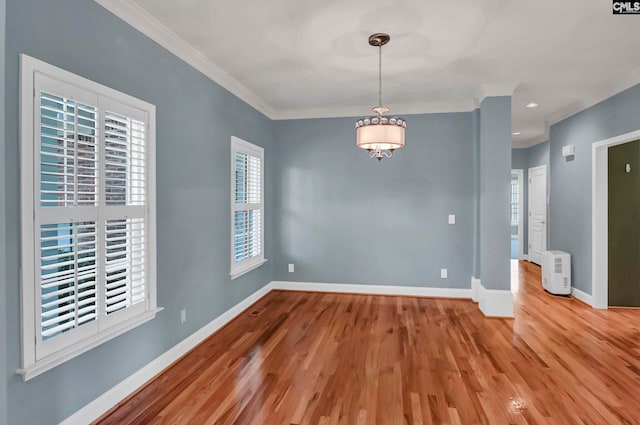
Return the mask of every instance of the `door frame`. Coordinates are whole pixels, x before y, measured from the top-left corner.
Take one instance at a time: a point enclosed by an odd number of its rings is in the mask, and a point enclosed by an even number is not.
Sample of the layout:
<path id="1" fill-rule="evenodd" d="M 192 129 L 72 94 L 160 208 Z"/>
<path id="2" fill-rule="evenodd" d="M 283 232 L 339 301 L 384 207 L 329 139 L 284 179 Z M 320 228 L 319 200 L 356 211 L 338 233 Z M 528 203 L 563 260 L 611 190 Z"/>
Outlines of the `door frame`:
<path id="1" fill-rule="evenodd" d="M 640 139 L 640 129 L 632 132 L 600 141 L 592 144 L 592 283 L 592 306 L 597 309 L 608 309 L 608 148 Z"/>
<path id="2" fill-rule="evenodd" d="M 532 196 L 531 185 L 532 180 L 531 178 L 532 172 L 544 170 L 545 180 L 544 214 L 544 224 L 545 226 L 543 234 L 543 251 L 546 251 L 548 242 L 547 238 L 548 232 L 548 206 L 549 180 L 547 170 L 547 165 L 544 164 L 539 166 L 533 167 L 528 169 L 528 213 L 527 211 L 528 222 L 527 229 L 529 246 L 527 253 L 528 260 L 531 261 L 531 254 L 530 250 L 531 240 L 531 208 L 532 204 L 531 200 Z"/>
<path id="3" fill-rule="evenodd" d="M 518 203 L 518 209 L 519 213 L 518 220 L 518 260 L 524 260 L 523 249 L 524 217 L 524 169 L 511 169 L 512 174 L 516 174 L 518 179 L 518 188 L 519 192 Z"/>

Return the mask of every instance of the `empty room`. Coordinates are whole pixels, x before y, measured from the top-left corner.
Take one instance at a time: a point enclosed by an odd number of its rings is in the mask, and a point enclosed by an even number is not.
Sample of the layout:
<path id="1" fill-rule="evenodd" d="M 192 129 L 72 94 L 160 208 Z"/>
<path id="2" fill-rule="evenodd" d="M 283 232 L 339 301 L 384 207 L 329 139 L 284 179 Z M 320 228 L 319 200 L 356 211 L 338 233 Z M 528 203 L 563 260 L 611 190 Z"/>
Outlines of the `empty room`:
<path id="1" fill-rule="evenodd" d="M 0 425 L 174 424 L 375 425 L 640 424 L 640 54 L 640 2 L 597 0 L 340 1 L 102 0 L 0 0 L 0 415 Z"/>

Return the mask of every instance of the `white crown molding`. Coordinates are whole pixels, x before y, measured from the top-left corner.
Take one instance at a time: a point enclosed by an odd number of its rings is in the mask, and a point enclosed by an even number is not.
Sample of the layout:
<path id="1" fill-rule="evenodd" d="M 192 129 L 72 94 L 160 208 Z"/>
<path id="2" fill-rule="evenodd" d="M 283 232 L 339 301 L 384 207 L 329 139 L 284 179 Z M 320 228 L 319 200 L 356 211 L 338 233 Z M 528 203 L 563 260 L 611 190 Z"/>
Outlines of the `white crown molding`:
<path id="1" fill-rule="evenodd" d="M 269 118 L 275 120 L 346 117 L 355 117 L 368 114 L 368 110 L 361 107 L 288 109 L 275 108 L 248 88 L 142 8 L 130 0 L 93 0 L 123 20 L 211 79 L 230 92 Z M 467 101 L 455 102 L 426 103 L 407 105 L 394 105 L 393 114 L 418 114 L 460 112 L 467 112 L 477 109 L 486 97 L 512 96 L 520 83 L 516 82 L 482 84 L 474 96 Z M 623 80 L 604 93 L 574 102 L 549 116 L 546 120 L 550 126 L 640 83 L 638 76 L 632 74 L 628 80 Z M 548 139 L 548 127 L 544 136 L 516 143 L 517 147 L 530 147 Z"/>
<path id="2" fill-rule="evenodd" d="M 359 106 L 349 106 L 347 107 L 332 107 L 312 108 L 292 109 L 276 111 L 272 117 L 275 120 L 288 120 L 303 119 L 326 118 L 357 117 L 371 115 L 372 113 L 370 109 Z M 473 99 L 466 101 L 435 103 L 437 102 L 414 104 L 394 104 L 390 105 L 391 110 L 388 114 L 394 116 L 401 115 L 447 113 L 466 112 L 473 111 L 476 107 Z"/>
<path id="3" fill-rule="evenodd" d="M 530 139 L 513 141 L 511 146 L 515 149 L 526 149 L 532 147 L 549 140 L 548 129 L 546 133 Z"/>
<path id="4" fill-rule="evenodd" d="M 270 105 L 196 49 L 150 14 L 132 1 L 122 0 L 94 0 L 100 5 L 142 33 L 150 38 L 242 100 L 269 118 L 274 115 L 274 110 Z"/>
<path id="5" fill-rule="evenodd" d="M 578 100 L 569 104 L 549 116 L 546 120 L 548 129 L 555 124 L 564 120 L 595 105 L 608 99 L 628 89 L 640 84 L 640 77 L 634 76 L 628 80 L 623 80 L 609 90 L 603 93 Z"/>
<path id="6" fill-rule="evenodd" d="M 476 94 L 475 101 L 478 108 L 484 99 L 489 97 L 512 96 L 514 92 L 519 84 L 518 82 L 508 82 L 506 83 L 496 83 L 482 84 Z"/>

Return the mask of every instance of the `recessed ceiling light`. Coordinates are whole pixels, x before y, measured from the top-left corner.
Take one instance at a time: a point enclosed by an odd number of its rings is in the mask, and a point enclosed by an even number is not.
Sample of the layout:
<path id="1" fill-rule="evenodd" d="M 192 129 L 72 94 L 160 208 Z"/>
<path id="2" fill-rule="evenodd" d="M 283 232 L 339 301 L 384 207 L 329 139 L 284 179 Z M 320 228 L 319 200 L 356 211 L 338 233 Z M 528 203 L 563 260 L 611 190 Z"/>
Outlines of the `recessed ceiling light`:
<path id="1" fill-rule="evenodd" d="M 536 104 L 538 103 L 532 102 L 526 105 L 527 108 L 534 108 L 540 105 Z"/>
<path id="2" fill-rule="evenodd" d="M 517 136 L 521 134 L 520 132 L 513 132 L 512 134 L 513 136 Z"/>

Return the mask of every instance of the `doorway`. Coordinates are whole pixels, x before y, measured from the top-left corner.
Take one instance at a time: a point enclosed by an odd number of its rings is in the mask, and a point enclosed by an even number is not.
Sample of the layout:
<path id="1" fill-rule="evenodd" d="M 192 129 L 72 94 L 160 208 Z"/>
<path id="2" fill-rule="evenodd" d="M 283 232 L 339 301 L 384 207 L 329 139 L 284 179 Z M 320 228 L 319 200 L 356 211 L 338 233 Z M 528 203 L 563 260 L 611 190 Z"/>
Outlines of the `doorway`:
<path id="1" fill-rule="evenodd" d="M 609 274 L 608 235 L 609 231 L 608 222 L 609 187 L 608 182 L 608 156 L 610 147 L 619 145 L 640 139 L 640 130 L 632 132 L 598 142 L 592 145 L 592 245 L 592 307 L 600 309 L 607 309 L 609 304 L 608 300 Z"/>
<path id="2" fill-rule="evenodd" d="M 608 273 L 608 306 L 625 307 L 640 307 L 640 196 L 640 140 L 608 147 L 608 256 L 609 260 Z"/>
<path id="3" fill-rule="evenodd" d="M 528 205 L 529 209 L 528 214 L 528 260 L 534 263 L 540 265 L 542 260 L 542 253 L 547 250 L 547 166 L 545 165 L 528 169 Z"/>

